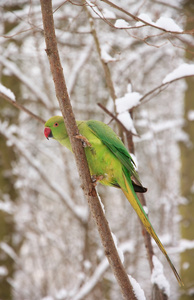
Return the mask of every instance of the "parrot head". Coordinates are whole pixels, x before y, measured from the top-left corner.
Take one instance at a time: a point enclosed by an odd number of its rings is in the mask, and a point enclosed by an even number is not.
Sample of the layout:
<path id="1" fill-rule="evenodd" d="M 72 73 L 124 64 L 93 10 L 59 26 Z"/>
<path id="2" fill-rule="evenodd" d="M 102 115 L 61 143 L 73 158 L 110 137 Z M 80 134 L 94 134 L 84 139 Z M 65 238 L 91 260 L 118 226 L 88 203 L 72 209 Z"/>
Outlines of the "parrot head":
<path id="1" fill-rule="evenodd" d="M 52 138 L 57 139 L 55 140 L 60 140 L 64 139 L 67 135 L 67 131 L 65 126 L 63 117 L 61 116 L 53 116 L 55 117 L 51 117 L 45 124 L 44 134 L 47 139 Z"/>

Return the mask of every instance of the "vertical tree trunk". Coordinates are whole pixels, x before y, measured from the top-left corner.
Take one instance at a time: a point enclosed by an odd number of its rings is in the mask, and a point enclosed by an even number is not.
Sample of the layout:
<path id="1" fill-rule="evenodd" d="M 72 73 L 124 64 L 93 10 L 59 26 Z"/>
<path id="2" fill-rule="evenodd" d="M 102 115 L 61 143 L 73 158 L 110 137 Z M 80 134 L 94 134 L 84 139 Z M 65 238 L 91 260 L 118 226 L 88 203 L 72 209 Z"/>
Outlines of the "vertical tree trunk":
<path id="1" fill-rule="evenodd" d="M 8 200 L 15 201 L 17 196 L 17 192 L 14 186 L 14 180 L 12 172 L 12 167 L 13 163 L 16 159 L 13 147 L 8 147 L 6 139 L 0 132 L 0 201 L 4 201 Z M 14 272 L 14 263 L 13 259 L 0 248 L 0 265 L 2 268 L 1 270 L 3 274 L 0 277 L 0 299 L 12 300 L 12 289 L 9 283 L 8 279 L 12 277 Z M 3 210 L 0 210 L 0 244 L 5 242 L 9 246 L 14 248 L 14 251 L 16 251 L 17 247 L 14 243 L 15 228 L 12 214 L 9 213 Z M 13 108 L 11 108 L 9 103 L 7 103 L 4 99 L 0 98 L 0 102 L 1 112 L 0 118 L 1 122 L 6 121 L 11 124 L 16 124 L 18 116 L 18 110 L 15 108 L 13 113 Z M 4 75 L 1 69 L 0 82 L 9 88 L 14 92 L 17 97 L 20 95 L 20 86 L 18 80 L 12 75 Z M 18 25 L 17 23 L 10 22 L 5 22 L 1 24 L 4 26 L 4 30 L 3 34 L 5 34 L 14 27 Z M 11 41 L 13 44 L 13 40 L 8 40 L 8 44 Z M 12 8 L 7 7 L 11 12 Z M 13 9 L 16 9 L 15 5 Z"/>
<path id="2" fill-rule="evenodd" d="M 194 239 L 194 172 L 194 118 L 189 117 L 189 112 L 194 111 L 194 78 L 189 78 L 186 80 L 187 84 L 187 88 L 185 94 L 185 100 L 184 104 L 185 108 L 185 123 L 184 130 L 188 136 L 189 142 L 184 142 L 180 144 L 181 154 L 181 161 L 182 165 L 181 172 L 181 190 L 182 196 L 186 198 L 188 202 L 180 206 L 180 212 L 182 217 L 181 230 L 182 239 L 190 240 L 193 241 Z M 185 300 L 194 299 L 194 249 L 187 249 L 181 253 L 181 276 L 186 287 L 184 291 L 180 297 L 180 300 Z M 185 1 L 184 9 L 185 8 L 187 16 L 187 25 L 185 29 L 188 30 L 194 28 L 194 11 L 193 0 Z M 186 57 L 192 62 L 194 58 L 194 54 L 190 52 L 186 52 Z M 193 50 L 188 46 L 187 50 Z"/>

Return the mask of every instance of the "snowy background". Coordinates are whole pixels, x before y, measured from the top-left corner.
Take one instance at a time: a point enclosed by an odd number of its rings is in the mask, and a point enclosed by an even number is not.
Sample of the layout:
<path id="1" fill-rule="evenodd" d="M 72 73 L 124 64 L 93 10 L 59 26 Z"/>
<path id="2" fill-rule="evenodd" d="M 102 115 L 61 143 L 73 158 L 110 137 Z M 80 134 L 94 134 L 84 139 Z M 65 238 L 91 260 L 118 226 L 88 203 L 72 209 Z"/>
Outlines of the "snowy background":
<path id="1" fill-rule="evenodd" d="M 180 77 L 194 75 L 194 65 L 185 55 L 187 46 L 193 43 L 191 34 L 183 34 L 187 21 L 187 12 L 181 1 L 167 1 L 159 2 L 126 0 L 121 8 L 140 18 L 137 22 L 126 14 L 100 1 L 72 2 L 55 0 L 53 6 L 57 39 L 65 77 L 76 119 L 81 120 L 94 119 L 109 123 L 111 118 L 98 107 L 98 102 L 112 112 L 116 112 L 126 128 L 134 133 L 135 152 L 141 181 L 148 189 L 146 197 L 150 220 L 177 269 L 180 270 L 180 252 L 194 247 L 193 242 L 181 241 L 180 228 L 181 218 L 178 207 L 188 201 L 180 195 L 180 170 L 181 166 L 179 142 L 191 143 L 182 128 L 184 124 L 184 97 L 187 86 L 185 79 L 175 80 Z M 81 190 L 73 156 L 54 140 L 46 140 L 43 133 L 44 125 L 25 112 L 14 107 L 2 97 L 0 113 L 0 187 L 0 209 L 2 223 L 0 237 L 0 283 L 3 288 L 0 297 L 4 300 L 12 299 L 17 300 L 109 299 L 114 300 L 121 299 L 120 290 L 108 265 L 96 228 Z M 39 1 L 2 1 L 0 8 L 0 66 L 1 78 L 0 93 L 9 97 L 46 121 L 51 116 L 60 114 L 46 54 L 40 5 Z M 138 218 L 123 195 L 119 190 L 98 185 L 98 190 L 105 208 L 105 213 L 112 231 L 117 239 L 117 245 L 124 255 L 124 265 L 127 273 L 137 280 L 143 290 L 147 299 L 151 299 L 153 275 L 150 271 L 140 225 Z M 175 277 L 158 247 L 153 243 L 155 255 L 160 261 L 155 258 L 156 268 L 160 273 L 162 266 L 167 281 L 166 286 L 171 300 L 179 299 L 181 292 Z M 108 65 L 115 94 L 115 100 L 111 93 L 104 70 L 104 64 Z M 109 125 L 120 135 L 116 122 L 112 121 Z M 190 110 L 188 117 L 192 123 L 194 110 Z M 134 107 L 132 121 L 128 110 Z M 120 1 L 113 2 L 121 7 Z"/>

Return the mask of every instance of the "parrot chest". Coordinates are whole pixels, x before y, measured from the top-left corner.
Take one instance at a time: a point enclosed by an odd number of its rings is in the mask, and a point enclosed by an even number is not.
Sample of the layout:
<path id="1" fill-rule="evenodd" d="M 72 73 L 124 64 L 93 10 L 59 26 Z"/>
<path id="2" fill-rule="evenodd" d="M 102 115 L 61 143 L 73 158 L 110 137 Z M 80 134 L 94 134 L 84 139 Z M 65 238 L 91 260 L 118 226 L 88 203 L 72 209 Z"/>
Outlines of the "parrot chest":
<path id="1" fill-rule="evenodd" d="M 103 179 L 98 181 L 102 184 L 105 185 L 118 185 L 117 182 L 117 177 L 121 168 L 121 165 L 117 158 L 114 155 L 101 141 L 99 145 L 91 143 L 93 147 L 89 147 L 85 149 L 85 151 L 90 171 L 91 175 L 99 176 L 103 176 Z"/>

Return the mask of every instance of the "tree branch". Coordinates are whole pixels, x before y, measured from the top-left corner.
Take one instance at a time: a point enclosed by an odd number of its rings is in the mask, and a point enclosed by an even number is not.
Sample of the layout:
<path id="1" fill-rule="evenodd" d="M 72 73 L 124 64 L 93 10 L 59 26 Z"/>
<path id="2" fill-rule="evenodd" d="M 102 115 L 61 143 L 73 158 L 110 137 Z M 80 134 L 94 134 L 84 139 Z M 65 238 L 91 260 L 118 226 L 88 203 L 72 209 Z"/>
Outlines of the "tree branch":
<path id="1" fill-rule="evenodd" d="M 52 75 L 55 86 L 56 94 L 62 113 L 75 157 L 78 170 L 83 190 L 88 201 L 92 215 L 95 220 L 104 248 L 105 252 L 118 283 L 121 289 L 124 299 L 136 299 L 135 295 L 128 277 L 121 262 L 117 251 L 106 219 L 101 206 L 94 186 L 92 183 L 89 170 L 82 143 L 79 139 L 75 139 L 74 137 L 79 134 L 74 115 L 72 109 L 63 73 L 58 51 L 56 38 L 55 34 L 52 7 L 52 0 L 40 0 L 41 6 L 44 30 L 46 45 L 46 51 L 49 61 Z"/>
<path id="2" fill-rule="evenodd" d="M 184 79 L 190 77 L 194 77 L 193 73 L 192 75 L 186 75 L 179 77 L 178 77 L 167 82 L 163 83 L 160 85 L 149 91 L 145 94 L 139 99 L 139 103 L 135 106 L 133 108 L 137 107 L 143 103 L 147 103 L 150 100 L 157 95 L 166 88 L 172 83 L 181 79 Z"/>
<path id="3" fill-rule="evenodd" d="M 12 100 L 11 98 L 4 94 L 5 93 L 0 92 L 0 96 L 14 106 L 19 109 L 23 111 L 35 119 L 44 124 L 45 122 L 45 120 L 44 120 L 40 117 L 32 112 L 26 108 L 21 104 L 16 101 Z"/>
<path id="4" fill-rule="evenodd" d="M 166 32 L 172 34 L 180 35 L 181 34 L 193 34 L 194 32 L 194 30 L 182 31 L 171 31 L 164 28 L 158 26 L 152 23 L 150 23 L 132 14 L 121 7 L 108 0 L 99 0 L 118 10 L 124 13 L 136 21 L 139 21 L 148 26 L 155 28 L 164 32 Z M 136 28 L 138 28 L 137 26 Z"/>

